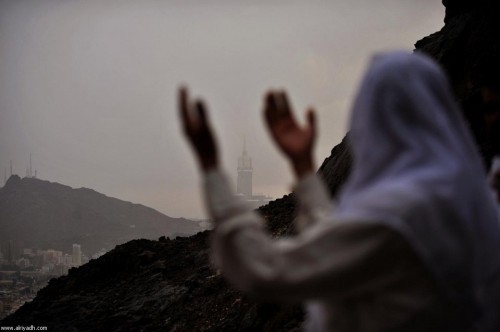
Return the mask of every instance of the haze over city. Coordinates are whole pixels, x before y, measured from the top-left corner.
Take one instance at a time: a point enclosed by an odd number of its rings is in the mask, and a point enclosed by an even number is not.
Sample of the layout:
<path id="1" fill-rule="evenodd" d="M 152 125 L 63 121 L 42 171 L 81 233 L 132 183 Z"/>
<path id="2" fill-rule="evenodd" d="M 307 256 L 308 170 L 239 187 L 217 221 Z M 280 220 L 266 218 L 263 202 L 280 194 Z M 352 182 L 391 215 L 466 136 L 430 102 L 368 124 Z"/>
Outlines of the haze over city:
<path id="1" fill-rule="evenodd" d="M 326 1 L 240 1 L 236 3 L 222 0 L 194 1 L 5 1 L 0 1 L 0 157 L 1 184 L 12 159 L 15 174 L 25 175 L 30 153 L 39 178 L 76 187 L 88 187 L 112 197 L 147 205 L 173 217 L 201 218 L 205 216 L 199 189 L 200 179 L 189 148 L 182 138 L 177 116 L 176 94 L 179 84 L 187 84 L 193 94 L 204 98 L 208 103 L 213 124 L 217 132 L 225 170 L 235 180 L 237 160 L 245 138 L 254 169 L 254 191 L 277 198 L 289 192 L 292 178 L 287 165 L 270 141 L 261 119 L 262 96 L 269 87 L 287 89 L 301 120 L 305 106 L 315 106 L 319 119 L 319 139 L 315 154 L 318 167 L 345 134 L 351 100 L 365 66 L 374 52 L 392 49 L 413 49 L 414 41 L 440 29 L 443 25 L 444 9 L 440 0 Z"/>

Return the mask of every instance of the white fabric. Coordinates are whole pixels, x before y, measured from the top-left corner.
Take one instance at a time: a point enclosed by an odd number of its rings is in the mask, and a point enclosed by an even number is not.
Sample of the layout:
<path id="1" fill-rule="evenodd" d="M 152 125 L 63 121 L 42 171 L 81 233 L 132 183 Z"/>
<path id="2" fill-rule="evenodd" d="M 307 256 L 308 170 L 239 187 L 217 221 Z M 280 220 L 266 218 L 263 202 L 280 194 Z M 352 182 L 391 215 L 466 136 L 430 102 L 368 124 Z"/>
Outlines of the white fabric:
<path id="1" fill-rule="evenodd" d="M 395 52 L 375 57 L 362 83 L 353 107 L 350 137 L 354 158 L 353 171 L 342 191 L 334 217 L 338 219 L 369 220 L 387 225 L 404 236 L 433 275 L 452 307 L 456 307 L 457 319 L 463 319 L 464 324 L 475 322 L 481 313 L 486 317 L 491 317 L 490 312 L 500 316 L 500 308 L 485 307 L 493 295 L 487 285 L 500 272 L 500 226 L 480 159 L 468 130 L 453 99 L 449 84 L 438 66 L 424 55 Z"/>
<path id="2" fill-rule="evenodd" d="M 331 223 L 332 221 L 331 214 L 335 207 L 334 202 L 329 197 L 326 189 L 322 181 L 318 178 L 316 174 L 311 173 L 299 182 L 294 189 L 297 198 L 298 210 L 298 214 L 294 222 L 297 231 L 301 232 L 313 225 L 324 222 Z"/>
<path id="3" fill-rule="evenodd" d="M 222 269 L 224 276 L 239 289 L 251 295 L 268 300 L 278 300 L 290 302 L 307 302 L 307 313 L 306 330 L 311 331 L 353 331 L 372 332 L 389 331 L 408 331 L 405 323 L 412 319 L 418 319 L 438 302 L 430 277 L 401 236 L 384 226 L 373 223 L 351 222 L 331 219 L 332 206 L 323 183 L 314 173 L 300 180 L 294 191 L 299 202 L 299 214 L 304 221 L 305 228 L 300 235 L 287 239 L 273 240 L 262 226 L 263 220 L 233 193 L 227 179 L 221 171 L 213 170 L 205 175 L 204 184 L 207 207 L 215 222 L 212 244 L 212 257 L 216 266 Z M 421 329 L 417 331 L 429 331 L 429 329 Z"/>
<path id="4" fill-rule="evenodd" d="M 494 179 L 499 176 L 500 172 L 500 156 L 495 156 L 493 159 L 488 178 L 490 182 L 490 185 L 493 187 Z M 492 193 L 497 204 L 498 208 L 498 212 L 500 213 L 500 193 L 495 188 L 492 188 Z"/>
<path id="5" fill-rule="evenodd" d="M 420 55 L 393 53 L 375 59 L 362 84 L 353 112 L 351 138 L 355 158 L 353 172 L 342 193 L 336 211 L 326 219 L 325 209 L 331 208 L 325 190 L 314 175 L 299 183 L 296 190 L 305 228 L 296 238 L 272 240 L 262 226 L 262 219 L 246 205 L 235 197 L 224 175 L 217 170 L 205 175 L 205 190 L 207 206 L 216 223 L 212 241 L 213 259 L 229 280 L 240 289 L 260 297 L 290 301 L 308 301 L 308 326 L 310 331 L 474 331 L 487 332 L 500 331 L 500 230 L 493 201 L 486 184 L 486 177 L 471 139 L 454 103 L 445 77 L 431 61 Z"/>

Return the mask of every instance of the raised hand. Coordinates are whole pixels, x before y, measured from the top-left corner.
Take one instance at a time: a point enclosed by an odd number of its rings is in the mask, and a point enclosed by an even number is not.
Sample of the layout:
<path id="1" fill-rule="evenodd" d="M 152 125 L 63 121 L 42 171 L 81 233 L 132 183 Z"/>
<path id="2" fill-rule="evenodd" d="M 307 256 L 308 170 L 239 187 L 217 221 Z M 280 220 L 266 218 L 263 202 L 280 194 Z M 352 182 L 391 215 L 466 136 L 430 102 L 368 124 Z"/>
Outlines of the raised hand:
<path id="1" fill-rule="evenodd" d="M 205 171 L 218 167 L 218 150 L 215 138 L 209 122 L 205 105 L 202 100 L 198 99 L 193 102 L 192 103 L 189 97 L 187 88 L 183 87 L 179 89 L 178 97 L 179 101 L 178 108 L 185 135 L 193 148 L 201 169 Z"/>
<path id="2" fill-rule="evenodd" d="M 316 137 L 316 127 L 315 114 L 313 109 L 309 109 L 307 115 L 307 124 L 301 127 L 297 122 L 294 116 L 287 97 L 286 93 L 282 91 L 271 91 L 266 94 L 264 105 L 264 117 L 272 137 L 283 153 L 289 158 L 296 175 L 300 178 L 306 174 L 314 171 L 313 152 L 313 148 Z"/>

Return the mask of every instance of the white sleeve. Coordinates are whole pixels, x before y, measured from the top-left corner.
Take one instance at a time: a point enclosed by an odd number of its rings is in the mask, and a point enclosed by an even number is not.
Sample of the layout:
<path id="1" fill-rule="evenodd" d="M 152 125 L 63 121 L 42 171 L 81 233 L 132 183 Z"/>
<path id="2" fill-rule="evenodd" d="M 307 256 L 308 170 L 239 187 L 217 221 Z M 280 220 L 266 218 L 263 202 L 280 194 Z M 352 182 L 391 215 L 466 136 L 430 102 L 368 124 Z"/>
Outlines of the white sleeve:
<path id="1" fill-rule="evenodd" d="M 235 287 L 252 295 L 270 300 L 298 301 L 335 295 L 339 297 L 386 284 L 402 277 L 408 269 L 401 269 L 398 261 L 412 262 L 408 258 L 408 248 L 406 242 L 391 231 L 382 226 L 352 222 L 341 223 L 325 222 L 313 224 L 298 236 L 290 239 L 275 240 L 271 238 L 262 225 L 262 219 L 253 211 L 234 196 L 224 175 L 219 170 L 207 175 L 205 185 L 206 200 L 211 214 L 215 221 L 215 227 L 212 240 L 212 253 L 215 264 L 222 269 L 223 274 Z"/>
<path id="2" fill-rule="evenodd" d="M 294 190 L 295 195 L 298 203 L 298 212 L 295 221 L 295 225 L 298 231 L 302 231 L 306 228 L 318 222 L 331 221 L 330 217 L 333 213 L 334 209 L 334 205 L 327 192 L 327 190 L 323 181 L 317 174 L 311 173 L 299 181 Z"/>
<path id="3" fill-rule="evenodd" d="M 233 223 L 241 226 L 242 223 L 248 223 L 256 225 L 261 223 L 261 220 L 255 214 L 255 218 L 245 219 L 240 217 L 252 211 L 251 206 L 234 194 L 234 192 L 231 188 L 229 181 L 222 171 L 215 169 L 204 174 L 204 189 L 206 209 L 213 220 L 215 224 L 215 228 L 230 228 Z"/>
<path id="4" fill-rule="evenodd" d="M 492 163 L 488 176 L 489 183 L 490 185 L 490 189 L 494 198 L 494 199 L 497 204 L 497 211 L 500 215 L 500 192 L 498 188 L 494 188 L 497 186 L 498 179 L 500 176 L 500 156 L 495 156 L 492 162 Z"/>

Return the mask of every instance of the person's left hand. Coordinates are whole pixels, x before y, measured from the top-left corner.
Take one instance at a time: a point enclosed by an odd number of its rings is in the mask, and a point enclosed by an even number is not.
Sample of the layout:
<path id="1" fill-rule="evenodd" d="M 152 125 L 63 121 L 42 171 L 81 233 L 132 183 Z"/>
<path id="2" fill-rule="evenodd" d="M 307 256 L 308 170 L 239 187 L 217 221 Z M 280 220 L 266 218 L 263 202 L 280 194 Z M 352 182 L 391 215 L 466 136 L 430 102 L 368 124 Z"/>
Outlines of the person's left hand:
<path id="1" fill-rule="evenodd" d="M 205 105 L 202 100 L 198 99 L 193 102 L 190 100 L 187 88 L 184 87 L 180 88 L 178 93 L 179 103 L 179 112 L 185 135 L 192 146 L 199 163 L 200 168 L 205 171 L 218 167 L 218 149 L 214 135 L 208 120 L 208 117 Z"/>

